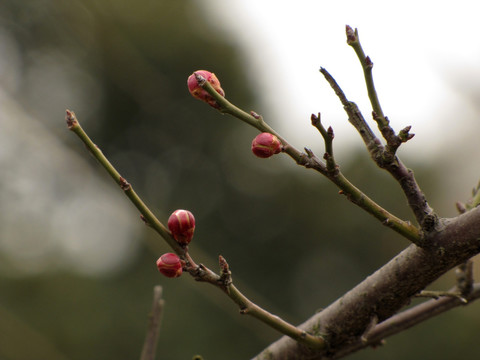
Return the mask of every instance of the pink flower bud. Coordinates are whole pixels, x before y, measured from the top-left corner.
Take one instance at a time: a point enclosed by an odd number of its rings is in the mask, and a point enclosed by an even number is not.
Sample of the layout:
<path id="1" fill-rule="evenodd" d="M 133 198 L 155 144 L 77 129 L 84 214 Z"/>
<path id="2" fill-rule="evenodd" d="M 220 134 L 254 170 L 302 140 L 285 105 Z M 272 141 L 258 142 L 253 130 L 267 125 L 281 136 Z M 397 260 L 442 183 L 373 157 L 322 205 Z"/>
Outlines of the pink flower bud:
<path id="1" fill-rule="evenodd" d="M 275 154 L 278 154 L 282 149 L 282 144 L 278 138 L 274 135 L 269 133 L 264 132 L 256 136 L 252 143 L 252 150 L 254 154 L 258 157 L 262 158 L 266 158 L 270 157 Z"/>
<path id="2" fill-rule="evenodd" d="M 159 272 L 168 277 L 172 278 L 179 277 L 182 273 L 182 264 L 180 258 L 176 254 L 172 253 L 166 253 L 161 256 L 156 262 Z"/>
<path id="3" fill-rule="evenodd" d="M 168 220 L 168 227 L 172 234 L 175 240 L 180 244 L 185 245 L 189 243 L 192 239 L 194 234 L 195 226 L 195 219 L 193 215 L 190 211 L 178 209 L 172 213 Z"/>
<path id="4" fill-rule="evenodd" d="M 189 91 L 192 95 L 194 97 L 207 103 L 211 106 L 218 109 L 219 107 L 214 98 L 205 90 L 199 85 L 195 75 L 199 75 L 201 76 L 212 85 L 212 86 L 221 96 L 225 96 L 224 90 L 222 89 L 219 81 L 215 74 L 205 70 L 199 70 L 190 75 L 187 81 Z"/>

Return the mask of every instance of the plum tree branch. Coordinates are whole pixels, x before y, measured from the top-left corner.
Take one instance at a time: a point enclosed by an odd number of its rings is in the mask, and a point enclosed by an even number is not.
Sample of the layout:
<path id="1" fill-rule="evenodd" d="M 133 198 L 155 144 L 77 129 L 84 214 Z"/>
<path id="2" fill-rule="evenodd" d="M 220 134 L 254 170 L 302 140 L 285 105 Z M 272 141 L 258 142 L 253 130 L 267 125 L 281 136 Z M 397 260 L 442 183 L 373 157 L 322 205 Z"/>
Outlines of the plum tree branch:
<path id="1" fill-rule="evenodd" d="M 268 132 L 278 137 L 283 145 L 283 151 L 296 161 L 296 163 L 305 167 L 314 169 L 332 181 L 350 201 L 366 211 L 379 220 L 383 224 L 397 232 L 414 243 L 421 244 L 421 233 L 416 227 L 390 213 L 370 198 L 355 186 L 343 175 L 339 169 L 335 171 L 330 171 L 324 163 L 308 149 L 305 149 L 306 153 L 299 151 L 264 121 L 262 117 L 253 112 L 249 114 L 234 105 L 223 96 L 216 91 L 209 82 L 199 75 L 197 75 L 198 84 L 212 96 L 218 105 L 218 111 L 229 114 L 247 123 L 262 132 Z"/>
<path id="2" fill-rule="evenodd" d="M 148 317 L 148 321 L 147 332 L 144 344 L 141 355 L 140 360 L 154 360 L 156 352 L 157 342 L 161 319 L 163 314 L 164 301 L 162 298 L 162 287 L 159 285 L 154 286 L 153 293 L 153 298 L 152 307 Z"/>
<path id="3" fill-rule="evenodd" d="M 167 229 L 151 211 L 148 207 L 136 193 L 131 185 L 119 173 L 108 160 L 100 149 L 93 142 L 82 128 L 73 111 L 66 110 L 66 120 L 68 128 L 72 131 L 80 138 L 87 148 L 116 182 L 139 211 L 143 220 L 158 233 L 185 263 L 185 269 L 198 281 L 207 282 L 219 288 L 227 294 L 230 299 L 238 305 L 242 314 L 248 314 L 254 317 L 275 329 L 310 348 L 314 348 L 318 349 L 326 347 L 326 341 L 320 336 L 315 336 L 301 330 L 263 309 L 251 301 L 236 288 L 231 280 L 231 276 L 228 265 L 223 257 L 218 258 L 221 270 L 221 276 L 199 263 L 198 266 L 188 252 L 188 246 L 183 246 L 178 243 Z"/>
<path id="4" fill-rule="evenodd" d="M 480 206 L 454 218 L 438 220 L 440 225 L 434 234 L 429 234 L 428 246 L 421 248 L 412 244 L 393 259 L 325 309 L 314 315 L 298 327 L 308 331 L 322 333 L 330 344 L 328 351 L 313 351 L 285 338 L 280 339 L 268 347 L 253 359 L 258 360 L 319 359 L 327 355 L 333 357 L 336 353 L 341 354 L 353 344 L 359 344 L 374 318 L 378 319 L 378 324 L 375 329 L 409 303 L 412 297 L 449 270 L 463 263 L 480 252 Z M 476 291 L 474 298 L 465 295 L 469 301 L 478 298 Z M 460 298 L 447 298 L 451 301 L 461 302 Z M 447 301 L 442 298 L 436 301 Z M 371 339 L 371 332 L 367 339 Z"/>
<path id="5" fill-rule="evenodd" d="M 335 354 L 331 359 L 338 359 L 346 356 L 354 352 L 369 346 L 374 346 L 382 342 L 383 339 L 396 334 L 456 307 L 463 306 L 468 304 L 458 297 L 447 297 L 430 300 L 395 315 L 374 327 L 368 334 L 366 339 L 357 342 L 343 349 Z M 480 282 L 473 285 L 472 291 L 465 299 L 470 303 L 480 298 Z M 451 293 L 459 290 L 456 287 L 447 292 Z"/>
<path id="6" fill-rule="evenodd" d="M 383 114 L 374 84 L 372 73 L 373 64 L 368 56 L 366 57 L 358 37 L 358 32 L 347 25 L 347 43 L 354 48 L 363 69 L 368 93 L 373 110 L 373 118 L 377 122 L 378 127 L 387 143 L 385 148 L 371 130 L 355 103 L 349 101 L 340 87 L 332 76 L 323 68 L 319 70 L 325 77 L 339 98 L 352 124 L 360 134 L 365 144 L 377 166 L 388 171 L 400 185 L 407 199 L 409 205 L 423 231 L 428 232 L 433 230 L 437 224 L 437 216 L 429 205 L 414 176 L 413 172 L 404 165 L 396 155 L 396 151 L 400 145 L 413 137 L 409 132 L 410 126 L 404 128 L 397 136 L 390 125 L 388 119 Z"/>

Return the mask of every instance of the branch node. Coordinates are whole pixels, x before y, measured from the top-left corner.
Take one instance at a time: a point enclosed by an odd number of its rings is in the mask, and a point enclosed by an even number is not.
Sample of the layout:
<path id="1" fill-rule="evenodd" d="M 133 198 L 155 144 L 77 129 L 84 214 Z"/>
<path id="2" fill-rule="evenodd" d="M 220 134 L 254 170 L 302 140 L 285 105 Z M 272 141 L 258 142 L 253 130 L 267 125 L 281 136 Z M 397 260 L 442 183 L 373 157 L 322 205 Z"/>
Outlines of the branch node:
<path id="1" fill-rule="evenodd" d="M 465 213 L 467 211 L 466 206 L 464 203 L 458 201 L 457 203 L 456 201 L 456 207 L 458 212 L 461 214 Z"/>
<path id="2" fill-rule="evenodd" d="M 143 214 L 140 214 L 140 218 L 145 224 L 147 226 L 151 227 L 151 225 Z"/>
<path id="3" fill-rule="evenodd" d="M 262 117 L 262 116 L 258 114 L 254 111 L 250 111 L 250 115 L 256 119 L 258 120 L 263 118 Z"/>
<path id="4" fill-rule="evenodd" d="M 367 69 L 372 69 L 373 67 L 373 63 L 369 56 L 366 56 L 365 61 L 365 65 Z"/>
<path id="5" fill-rule="evenodd" d="M 222 255 L 219 255 L 220 276 L 219 283 L 220 281 L 221 286 L 227 289 L 229 285 L 233 284 L 232 283 L 231 271 L 230 271 L 228 263 Z"/>
<path id="6" fill-rule="evenodd" d="M 249 311 L 247 307 L 242 307 L 241 309 L 240 307 L 239 313 L 243 315 L 248 314 Z"/>
<path id="7" fill-rule="evenodd" d="M 122 190 L 125 191 L 129 191 L 131 188 L 131 186 L 125 178 L 121 177 L 120 176 L 119 183 L 119 184 Z"/>
<path id="8" fill-rule="evenodd" d="M 369 335 L 370 335 L 372 331 L 378 323 L 378 317 L 377 315 L 373 315 L 368 325 L 365 330 L 360 339 L 362 343 L 366 344 L 367 343 L 369 339 Z"/>
<path id="9" fill-rule="evenodd" d="M 457 267 L 455 272 L 457 284 L 457 288 L 458 288 L 462 296 L 466 296 L 470 295 L 473 289 L 473 285 L 474 281 L 473 276 L 473 261 L 470 259 L 465 262 Z"/>
<path id="10" fill-rule="evenodd" d="M 468 303 L 468 301 L 461 293 L 454 291 L 435 291 L 423 290 L 416 294 L 415 297 L 425 297 L 432 298 L 436 300 L 437 300 L 443 297 L 448 297 L 455 298 L 459 300 L 464 304 Z"/>

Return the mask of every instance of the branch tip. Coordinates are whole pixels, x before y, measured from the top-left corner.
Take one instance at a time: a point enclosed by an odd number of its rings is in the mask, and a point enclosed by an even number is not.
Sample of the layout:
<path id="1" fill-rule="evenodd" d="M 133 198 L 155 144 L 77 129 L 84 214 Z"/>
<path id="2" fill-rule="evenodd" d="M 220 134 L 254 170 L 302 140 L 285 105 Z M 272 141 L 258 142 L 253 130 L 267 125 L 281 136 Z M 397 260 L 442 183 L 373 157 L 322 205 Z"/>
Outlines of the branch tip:
<path id="1" fill-rule="evenodd" d="M 347 44 L 351 45 L 353 43 L 357 41 L 357 36 L 358 34 L 357 29 L 353 30 L 352 26 L 346 25 L 346 32 L 347 40 Z"/>
<path id="2" fill-rule="evenodd" d="M 69 130 L 73 130 L 74 127 L 78 125 L 78 121 L 77 120 L 74 112 L 70 110 L 67 109 L 66 111 L 66 115 L 65 119 Z"/>

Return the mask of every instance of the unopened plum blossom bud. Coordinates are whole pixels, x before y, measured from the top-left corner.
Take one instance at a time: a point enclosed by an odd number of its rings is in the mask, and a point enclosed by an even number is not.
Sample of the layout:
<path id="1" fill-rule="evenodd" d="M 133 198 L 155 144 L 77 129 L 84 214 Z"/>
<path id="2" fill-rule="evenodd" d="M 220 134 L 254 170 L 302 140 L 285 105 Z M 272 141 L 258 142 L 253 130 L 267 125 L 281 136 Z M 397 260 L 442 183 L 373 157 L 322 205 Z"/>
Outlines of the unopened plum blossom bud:
<path id="1" fill-rule="evenodd" d="M 210 83 L 215 90 L 222 96 L 225 96 L 225 93 L 221 86 L 219 81 L 215 74 L 205 70 L 199 70 L 190 75 L 187 81 L 189 91 L 192 95 L 194 97 L 207 103 L 211 106 L 218 109 L 219 107 L 214 98 L 205 90 L 200 86 L 197 80 L 197 75 L 202 76 L 206 81 Z"/>
<path id="2" fill-rule="evenodd" d="M 189 243 L 192 239 L 194 234 L 195 226 L 195 219 L 193 215 L 190 211 L 180 209 L 173 212 L 169 218 L 167 223 L 168 227 L 172 234 L 175 240 L 180 244 L 185 245 Z"/>
<path id="3" fill-rule="evenodd" d="M 258 157 L 262 158 L 266 158 L 270 157 L 275 154 L 278 154 L 282 149 L 282 144 L 278 138 L 275 135 L 265 132 L 256 136 L 252 142 L 252 152 Z"/>
<path id="4" fill-rule="evenodd" d="M 159 271 L 161 273 L 167 277 L 173 278 L 178 277 L 182 274 L 182 264 L 180 258 L 176 254 L 172 253 L 165 253 L 157 260 L 156 264 Z"/>

